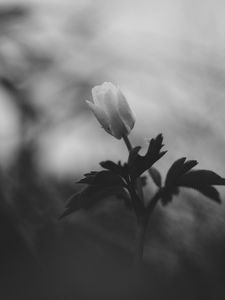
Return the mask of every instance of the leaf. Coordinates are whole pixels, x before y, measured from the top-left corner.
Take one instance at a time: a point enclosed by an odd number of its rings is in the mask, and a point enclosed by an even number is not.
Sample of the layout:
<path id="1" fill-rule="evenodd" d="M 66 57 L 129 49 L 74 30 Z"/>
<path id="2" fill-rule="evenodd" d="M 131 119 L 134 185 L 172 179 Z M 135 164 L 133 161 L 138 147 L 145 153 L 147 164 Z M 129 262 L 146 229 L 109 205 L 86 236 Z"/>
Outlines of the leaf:
<path id="1" fill-rule="evenodd" d="M 179 185 L 190 187 L 198 185 L 225 185 L 225 178 L 223 178 L 214 172 L 209 170 L 193 170 L 195 171 L 191 171 L 183 176 L 179 181 Z"/>
<path id="2" fill-rule="evenodd" d="M 135 147 L 130 151 L 128 161 L 128 165 L 132 165 L 133 163 L 136 159 L 138 155 L 138 151 L 139 152 L 141 148 L 140 146 L 137 146 Z"/>
<path id="3" fill-rule="evenodd" d="M 192 186 L 188 188 L 192 188 L 196 190 L 205 196 L 217 202 L 217 203 L 221 203 L 220 195 L 216 188 L 212 186 L 208 185 L 204 185 L 200 186 Z"/>
<path id="4" fill-rule="evenodd" d="M 154 183 L 159 187 L 161 187 L 162 183 L 162 178 L 160 172 L 155 167 L 151 167 L 148 171 Z"/>
<path id="5" fill-rule="evenodd" d="M 166 203 L 170 202 L 178 187 L 183 187 L 192 188 L 196 190 L 207 197 L 219 203 L 221 202 L 219 193 L 213 185 L 225 185 L 225 179 L 214 172 L 209 170 L 190 170 L 194 167 L 199 163 L 195 160 L 188 160 L 187 162 L 185 157 L 182 157 L 174 162 L 167 173 L 165 184 L 162 195 L 162 203 Z"/>
<path id="6" fill-rule="evenodd" d="M 110 171 L 102 170 L 104 171 L 97 172 L 93 172 L 85 174 L 85 177 L 79 181 L 77 182 L 80 183 L 92 185 L 103 187 L 114 186 L 122 186 L 126 187 L 126 184 L 122 178 L 118 175 Z"/>
<path id="7" fill-rule="evenodd" d="M 89 173 L 84 174 L 85 178 L 82 179 L 75 183 L 83 183 L 90 184 L 88 183 L 92 184 L 91 183 L 94 179 L 96 175 L 98 172 L 94 171 L 92 171 Z"/>
<path id="8" fill-rule="evenodd" d="M 221 203 L 220 195 L 216 188 L 212 186 L 207 186 L 201 187 L 199 186 L 194 188 L 204 195 L 219 203 Z"/>
<path id="9" fill-rule="evenodd" d="M 186 158 L 181 158 L 174 163 L 168 171 L 164 191 L 165 196 L 170 199 L 174 193 L 175 187 L 184 187 L 191 188 L 196 190 L 202 194 L 215 201 L 219 204 L 221 201 L 219 193 L 213 185 L 225 185 L 225 179 L 214 172 L 209 170 L 194 170 L 190 171 L 190 169 L 194 167 L 197 163 L 197 161 L 186 161 L 185 163 Z"/>
<path id="10" fill-rule="evenodd" d="M 122 166 L 118 165 L 112 161 L 108 160 L 106 161 L 104 161 L 100 162 L 100 164 L 103 168 L 111 171 L 117 174 L 120 174 L 121 172 L 121 167 Z"/>
<path id="11" fill-rule="evenodd" d="M 150 140 L 148 149 L 145 155 L 143 156 L 139 155 L 138 152 L 140 151 L 141 147 L 135 147 L 130 153 L 128 161 L 128 166 L 132 180 L 138 177 L 144 172 L 152 167 L 152 165 L 164 155 L 165 155 L 167 151 L 161 151 L 161 149 L 164 145 L 162 144 L 163 138 L 162 134 L 160 134 L 155 138 Z"/>
<path id="12" fill-rule="evenodd" d="M 198 191 L 204 195 L 219 203 L 221 202 L 220 196 L 218 191 L 212 186 L 215 185 L 225 185 L 225 179 L 220 176 L 214 172 L 209 170 L 193 170 L 195 171 L 191 171 L 180 178 L 178 185 L 181 186 L 192 188 Z"/>
<path id="13" fill-rule="evenodd" d="M 107 187 L 103 188 L 99 186 L 97 186 L 89 185 L 80 192 L 77 193 L 71 196 L 68 200 L 65 210 L 59 218 L 60 219 L 78 210 L 83 209 L 88 210 L 94 207 L 99 204 L 102 200 L 110 196 L 116 195 L 118 199 L 123 199 L 125 203 L 126 206 L 130 209 L 131 209 L 131 202 L 127 192 L 123 187 Z"/>
<path id="14" fill-rule="evenodd" d="M 120 161 L 119 160 L 118 164 L 117 164 L 112 161 L 108 160 L 106 161 L 100 162 L 100 164 L 103 168 L 111 171 L 116 174 L 121 176 L 122 177 L 127 181 L 128 181 L 128 176 L 129 178 L 128 171 L 128 167 L 126 163 L 122 165 Z"/>
<path id="15" fill-rule="evenodd" d="M 164 187 L 162 191 L 161 201 L 163 205 L 166 205 L 172 201 L 174 195 L 178 195 L 179 193 L 179 188 L 175 186 L 172 187 L 168 186 L 169 187 Z"/>
<path id="16" fill-rule="evenodd" d="M 165 182 L 165 186 L 163 189 L 162 198 L 162 202 L 164 205 L 172 201 L 173 195 L 177 195 L 179 192 L 179 188 L 178 190 L 179 184 L 179 180 L 189 171 L 195 166 L 199 163 L 195 160 L 187 160 L 186 162 L 186 157 L 182 157 L 174 162 L 168 170 Z"/>
<path id="17" fill-rule="evenodd" d="M 65 210 L 63 214 L 59 217 L 60 219 L 67 215 L 80 209 L 88 209 L 94 206 L 98 203 L 103 199 L 110 196 L 115 195 L 120 199 L 124 200 L 126 206 L 131 210 L 131 202 L 127 192 L 124 188 L 127 186 L 125 182 L 122 177 L 109 170 L 104 170 L 99 172 L 93 171 L 89 173 L 84 174 L 85 177 L 81 179 L 78 183 L 87 184 L 88 186 L 81 191 L 73 195 L 69 198 L 68 203 Z M 103 162 L 104 167 L 115 166 L 113 162 Z M 123 169 L 124 168 L 119 162 L 118 167 Z"/>
<path id="18" fill-rule="evenodd" d="M 199 163 L 195 160 L 190 160 L 186 161 L 186 157 L 182 157 L 174 162 L 168 171 L 166 178 L 165 185 L 170 185 L 176 183 L 177 180 L 182 176 L 189 171 L 195 166 Z"/>

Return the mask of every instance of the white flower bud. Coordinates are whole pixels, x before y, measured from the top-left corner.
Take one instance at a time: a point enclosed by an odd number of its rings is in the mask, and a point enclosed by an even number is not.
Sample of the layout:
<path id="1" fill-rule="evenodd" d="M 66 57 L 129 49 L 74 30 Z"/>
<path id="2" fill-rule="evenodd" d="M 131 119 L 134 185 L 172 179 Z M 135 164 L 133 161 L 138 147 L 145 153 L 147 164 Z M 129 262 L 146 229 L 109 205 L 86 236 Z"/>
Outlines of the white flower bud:
<path id="1" fill-rule="evenodd" d="M 135 122 L 135 118 L 124 95 L 118 87 L 109 82 L 106 82 L 101 85 L 95 86 L 92 90 L 93 102 L 86 101 L 92 111 L 103 128 L 110 134 L 119 139 L 123 137 L 128 135 L 134 126 Z"/>

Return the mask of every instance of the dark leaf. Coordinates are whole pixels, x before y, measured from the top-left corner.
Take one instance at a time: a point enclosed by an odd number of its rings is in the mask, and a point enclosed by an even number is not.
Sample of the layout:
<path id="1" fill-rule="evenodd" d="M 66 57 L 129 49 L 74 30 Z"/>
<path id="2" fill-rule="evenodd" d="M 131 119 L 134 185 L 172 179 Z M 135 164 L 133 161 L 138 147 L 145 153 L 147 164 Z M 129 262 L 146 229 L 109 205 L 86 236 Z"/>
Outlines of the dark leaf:
<path id="1" fill-rule="evenodd" d="M 92 185 L 103 187 L 114 186 L 123 186 L 125 187 L 126 185 L 124 181 L 120 176 L 116 174 L 111 171 L 107 171 L 106 170 L 98 172 L 93 172 L 85 174 L 86 177 L 85 177 L 78 182 L 79 183 L 87 184 Z"/>
<path id="2" fill-rule="evenodd" d="M 138 152 L 140 151 L 140 147 L 135 147 L 130 153 L 128 161 L 128 165 L 131 177 L 134 179 L 138 177 L 144 172 L 150 168 L 151 168 L 153 164 L 163 156 L 168 151 L 161 151 L 161 149 L 164 145 L 162 144 L 163 138 L 162 134 L 159 134 L 155 139 L 151 139 L 149 143 L 149 146 L 147 152 L 144 156 L 139 155 Z"/>
<path id="3" fill-rule="evenodd" d="M 85 173 L 84 175 L 85 177 L 92 176 L 96 175 L 98 172 L 96 171 L 92 171 L 88 173 Z"/>
<path id="4" fill-rule="evenodd" d="M 184 164 L 186 159 L 186 157 L 183 157 L 179 159 L 174 162 L 169 169 L 167 173 L 166 180 L 166 185 L 168 185 L 174 181 L 174 178 L 177 179 L 177 174 L 179 174 L 180 170 Z"/>
<path id="5" fill-rule="evenodd" d="M 221 203 L 220 195 L 216 188 L 212 186 L 203 186 L 201 187 L 199 186 L 194 188 L 204 195 L 219 203 Z"/>
<path id="6" fill-rule="evenodd" d="M 186 174 L 188 172 L 198 164 L 199 163 L 195 160 L 190 160 L 186 161 L 184 165 L 182 170 L 182 174 Z"/>
<path id="7" fill-rule="evenodd" d="M 84 174 L 85 177 L 77 182 L 75 183 L 82 183 L 91 184 L 91 183 L 94 179 L 96 175 L 98 172 L 94 171 L 92 171 L 89 173 Z"/>
<path id="8" fill-rule="evenodd" d="M 174 195 L 178 195 L 179 193 L 179 188 L 177 187 L 165 187 L 162 192 L 161 201 L 163 205 L 166 205 L 172 201 Z"/>
<path id="9" fill-rule="evenodd" d="M 177 187 L 185 187 L 192 188 L 198 191 L 204 195 L 219 203 L 221 202 L 219 192 L 212 185 L 225 185 L 225 178 L 223 178 L 214 172 L 209 170 L 190 170 L 197 165 L 197 161 L 193 160 L 186 161 L 186 157 L 183 157 L 174 162 L 170 168 L 167 174 L 165 185 L 163 191 L 162 202 L 167 203 L 171 200 L 173 195 Z"/>
<path id="10" fill-rule="evenodd" d="M 190 187 L 198 185 L 225 185 L 225 178 L 223 178 L 214 172 L 209 170 L 193 170 L 195 171 L 191 171 L 180 178 L 179 183 L 179 185 L 187 186 Z"/>
<path id="11" fill-rule="evenodd" d="M 219 203 L 221 203 L 221 201 L 219 193 L 215 187 L 208 185 L 200 185 L 202 186 L 198 185 L 200 186 L 186 186 L 192 188 L 203 194 L 205 196 L 212 199 L 213 200 Z"/>
<path id="12" fill-rule="evenodd" d="M 111 171 L 116 174 L 121 176 L 122 177 L 127 181 L 128 179 L 128 169 L 127 164 L 123 164 L 123 166 L 119 160 L 118 164 L 117 164 L 112 161 L 109 160 L 107 161 L 100 162 L 100 164 L 103 168 Z"/>
<path id="13" fill-rule="evenodd" d="M 152 167 L 148 170 L 151 177 L 155 184 L 159 187 L 161 187 L 162 183 L 162 180 L 160 172 L 154 167 Z"/>
<path id="14" fill-rule="evenodd" d="M 121 166 L 119 165 L 118 165 L 112 161 L 108 160 L 106 161 L 104 161 L 100 162 L 100 164 L 103 168 L 111 171 L 117 174 L 120 174 L 121 170 Z"/>
<path id="15" fill-rule="evenodd" d="M 138 151 L 139 152 L 141 148 L 140 146 L 137 146 L 135 147 L 130 151 L 128 161 L 128 165 L 132 165 L 133 163 L 136 159 L 138 155 Z"/>
<path id="16" fill-rule="evenodd" d="M 165 185 L 170 185 L 176 183 L 179 178 L 189 171 L 199 163 L 195 160 L 190 160 L 186 161 L 186 157 L 182 157 L 174 162 L 168 171 L 166 178 Z"/>

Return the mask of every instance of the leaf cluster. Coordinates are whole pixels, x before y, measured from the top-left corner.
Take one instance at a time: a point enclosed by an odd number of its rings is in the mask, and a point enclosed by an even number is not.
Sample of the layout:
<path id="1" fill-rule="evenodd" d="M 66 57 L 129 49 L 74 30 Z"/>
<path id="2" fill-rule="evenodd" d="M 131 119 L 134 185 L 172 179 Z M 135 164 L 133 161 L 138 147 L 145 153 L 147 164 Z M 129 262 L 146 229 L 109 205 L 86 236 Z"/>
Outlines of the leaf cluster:
<path id="1" fill-rule="evenodd" d="M 225 185 L 225 179 L 214 172 L 209 170 L 192 170 L 199 163 L 195 160 L 187 160 L 185 156 L 177 160 L 172 164 L 167 173 L 164 184 L 160 173 L 153 165 L 166 154 L 167 151 L 162 151 L 163 146 L 163 137 L 161 133 L 149 141 L 147 152 L 143 156 L 139 154 L 141 147 L 135 147 L 130 151 L 127 163 L 121 164 L 121 162 L 116 163 L 109 160 L 99 163 L 104 170 L 98 171 L 93 171 L 84 175 L 84 177 L 77 183 L 85 184 L 85 188 L 71 197 L 70 198 L 64 212 L 60 218 L 65 216 L 80 209 L 89 209 L 93 207 L 106 197 L 113 195 L 120 199 L 123 199 L 127 207 L 135 210 L 145 211 L 145 208 L 138 194 L 138 189 L 137 182 L 139 179 L 143 187 L 146 183 L 146 176 L 142 174 L 148 171 L 149 175 L 158 188 L 156 195 L 149 203 L 147 210 L 150 211 L 154 206 L 157 200 L 161 199 L 162 204 L 165 205 L 171 202 L 174 196 L 179 194 L 179 190 L 184 187 L 194 189 L 217 203 L 221 202 L 219 193 L 214 186 L 221 185 Z"/>

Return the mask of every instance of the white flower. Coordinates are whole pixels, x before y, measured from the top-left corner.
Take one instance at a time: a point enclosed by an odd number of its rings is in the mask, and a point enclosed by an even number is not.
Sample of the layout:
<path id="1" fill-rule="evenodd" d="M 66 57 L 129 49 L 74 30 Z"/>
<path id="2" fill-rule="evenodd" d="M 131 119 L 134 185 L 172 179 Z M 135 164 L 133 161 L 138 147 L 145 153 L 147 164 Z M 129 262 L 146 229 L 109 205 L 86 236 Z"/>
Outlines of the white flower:
<path id="1" fill-rule="evenodd" d="M 135 122 L 135 118 L 124 95 L 122 93 L 119 87 L 116 86 L 109 82 L 106 82 L 101 85 L 95 86 L 92 91 L 93 102 L 86 101 L 92 111 L 103 128 L 110 134 L 119 139 L 123 137 L 128 135 L 134 126 Z"/>

